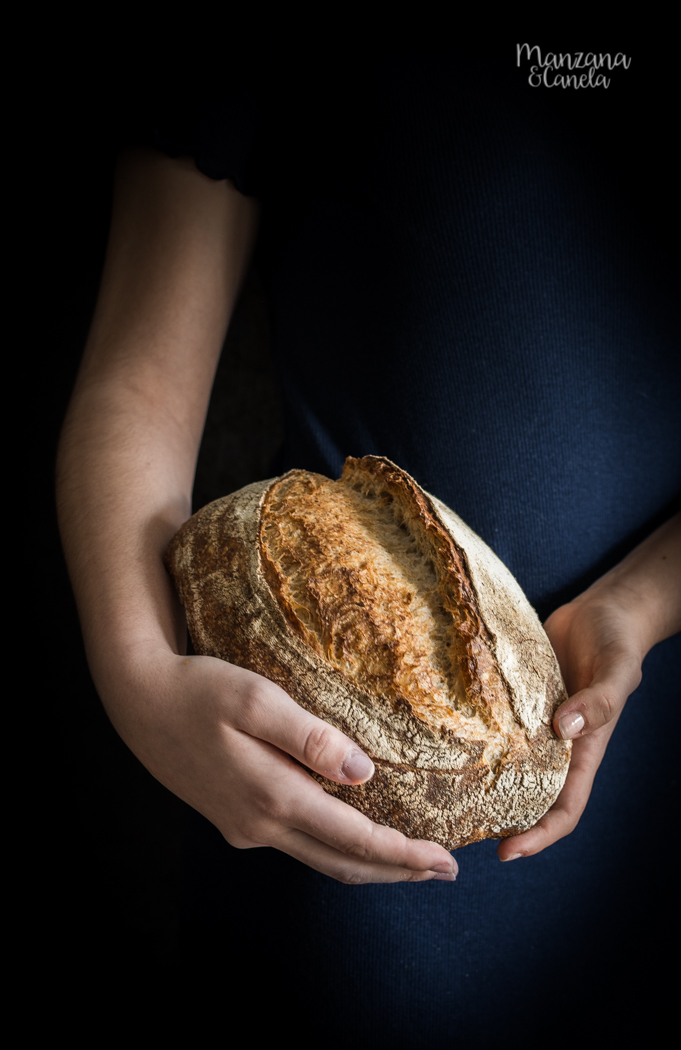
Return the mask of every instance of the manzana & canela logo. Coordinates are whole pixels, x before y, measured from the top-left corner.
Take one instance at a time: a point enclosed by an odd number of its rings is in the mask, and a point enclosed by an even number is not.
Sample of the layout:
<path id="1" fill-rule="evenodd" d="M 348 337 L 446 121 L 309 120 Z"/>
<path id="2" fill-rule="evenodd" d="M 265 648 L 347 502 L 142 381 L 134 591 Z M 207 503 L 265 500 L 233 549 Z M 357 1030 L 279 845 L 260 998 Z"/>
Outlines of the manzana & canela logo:
<path id="1" fill-rule="evenodd" d="M 628 69 L 632 59 L 620 52 L 613 55 L 609 53 L 581 52 L 566 53 L 548 52 L 543 56 L 538 45 L 516 44 L 517 54 L 517 66 L 521 67 L 521 60 L 531 63 L 528 80 L 531 87 L 589 88 L 602 87 L 608 89 L 612 78 L 606 75 L 602 70 L 612 71 L 618 67 Z"/>

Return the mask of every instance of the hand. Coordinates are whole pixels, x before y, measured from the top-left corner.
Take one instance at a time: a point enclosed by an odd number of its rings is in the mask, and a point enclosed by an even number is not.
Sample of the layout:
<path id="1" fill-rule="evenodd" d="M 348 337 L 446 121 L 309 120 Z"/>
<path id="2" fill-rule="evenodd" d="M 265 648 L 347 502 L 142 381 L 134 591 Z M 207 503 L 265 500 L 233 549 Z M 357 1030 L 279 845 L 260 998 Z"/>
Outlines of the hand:
<path id="1" fill-rule="evenodd" d="M 555 713 L 554 728 L 559 737 L 573 740 L 573 752 L 565 784 L 555 804 L 533 828 L 522 834 L 502 841 L 497 850 L 501 861 L 536 854 L 574 830 L 588 802 L 593 781 L 625 702 L 641 681 L 643 659 L 653 645 L 681 630 L 681 519 L 678 515 L 667 522 L 617 566 L 571 603 L 559 607 L 547 620 L 544 627 L 556 653 L 570 698 Z"/>
<path id="2" fill-rule="evenodd" d="M 148 149 L 123 156 L 117 173 L 111 232 L 100 293 L 85 354 L 60 441 L 57 490 L 60 527 L 93 677 L 114 725 L 131 748 L 159 780 L 206 815 L 235 846 L 272 845 L 333 876 L 351 882 L 435 878 L 435 867 L 450 879 L 457 867 L 448 853 L 432 843 L 414 842 L 371 822 L 321 789 L 293 759 L 341 782 L 354 744 L 306 713 L 272 684 L 218 660 L 181 656 L 181 621 L 161 557 L 170 539 L 189 514 L 195 464 L 217 360 L 255 238 L 258 206 L 229 183 L 208 179 L 186 158 L 171 159 Z M 595 616 L 576 602 L 555 614 L 547 624 L 567 680 L 582 682 L 568 704 L 580 703 L 579 689 L 607 687 L 603 709 L 587 697 L 568 783 L 551 813 L 533 830 L 500 846 L 501 855 L 535 852 L 569 829 L 561 810 L 568 810 L 574 825 L 628 687 L 613 669 L 611 632 L 620 651 L 642 659 L 634 638 L 634 613 L 616 625 L 612 610 Z M 666 563 L 656 575 L 648 570 L 671 537 L 662 529 L 638 549 L 654 597 L 633 603 L 662 639 L 667 608 L 680 630 L 679 588 Z M 676 578 L 681 578 L 681 527 L 674 523 Z M 633 551 L 622 579 L 638 579 L 641 559 Z"/>
<path id="3" fill-rule="evenodd" d="M 150 149 L 125 153 L 117 171 L 111 232 L 102 285 L 85 354 L 63 430 L 58 459 L 58 502 L 60 526 L 93 678 L 110 719 L 124 740 L 156 778 L 211 820 L 236 847 L 273 846 L 346 883 L 453 878 L 457 863 L 437 844 L 411 841 L 393 830 L 378 826 L 323 790 L 295 760 L 339 782 L 358 783 L 371 776 L 371 766 L 352 766 L 365 758 L 349 738 L 304 711 L 279 688 L 256 675 L 210 657 L 182 657 L 185 623 L 162 559 L 170 539 L 190 513 L 192 482 L 210 391 L 227 325 L 255 240 L 258 206 L 229 183 L 209 179 L 187 158 L 169 159 Z"/>
<path id="4" fill-rule="evenodd" d="M 450 853 L 435 843 L 411 840 L 392 829 L 376 825 L 358 811 L 323 791 L 298 762 L 339 783 L 356 784 L 368 780 L 374 771 L 370 759 L 343 733 L 302 709 L 281 688 L 256 674 L 208 656 L 185 657 L 146 647 L 133 662 L 123 696 L 109 698 L 107 704 L 118 731 L 149 770 L 172 791 L 206 816 L 237 849 L 272 845 L 317 870 L 346 883 L 417 881 L 455 878 L 458 868 Z"/>
<path id="5" fill-rule="evenodd" d="M 588 592 L 574 601 L 559 608 L 546 620 L 545 629 L 557 655 L 570 698 L 556 711 L 553 728 L 563 739 L 573 739 L 573 750 L 566 782 L 555 804 L 531 830 L 503 841 L 497 849 L 501 860 L 509 860 L 537 853 L 574 830 L 588 802 L 594 778 L 627 698 L 637 687 L 641 680 L 642 648 L 636 617 L 623 605 L 612 599 L 588 596 Z"/>

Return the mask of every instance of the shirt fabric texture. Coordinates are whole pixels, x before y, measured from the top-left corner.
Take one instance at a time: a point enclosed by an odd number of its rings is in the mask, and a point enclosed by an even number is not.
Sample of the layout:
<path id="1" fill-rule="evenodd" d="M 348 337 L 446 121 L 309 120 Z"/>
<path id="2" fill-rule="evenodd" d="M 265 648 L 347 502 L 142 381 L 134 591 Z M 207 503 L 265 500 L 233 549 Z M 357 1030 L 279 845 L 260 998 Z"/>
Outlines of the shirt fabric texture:
<path id="1" fill-rule="evenodd" d="M 262 230 L 255 258 L 271 302 L 274 354 L 285 406 L 286 440 L 276 473 L 297 466 L 338 478 L 345 456 L 386 455 L 460 515 L 505 562 L 542 618 L 584 590 L 675 511 L 681 487 L 681 378 L 665 185 L 655 173 L 655 130 L 635 94 L 634 67 L 613 69 L 609 89 L 533 88 L 513 46 L 504 52 L 392 51 L 301 63 L 243 61 L 213 90 L 158 121 L 152 144 L 171 155 L 193 155 L 200 170 L 262 200 Z M 645 661 L 643 684 L 626 704 L 577 831 L 535 857 L 501 865 L 491 841 L 458 852 L 458 883 L 346 887 L 273 850 L 235 851 L 199 817 L 190 830 L 185 919 L 187 944 L 199 959 L 214 959 L 223 943 L 252 976 L 263 967 L 288 1003 L 298 1003 L 307 1018 L 334 1016 L 339 1044 L 347 1027 L 374 1046 L 409 1047 L 444 1036 L 451 1045 L 486 1046 L 499 1036 L 511 1047 L 560 1017 L 560 1001 L 595 982 L 631 1011 L 632 968 L 654 947 L 664 920 L 674 769 L 671 740 L 681 649 L 678 636 L 656 647 Z M 645 850 L 645 886 L 634 870 L 634 857 Z"/>

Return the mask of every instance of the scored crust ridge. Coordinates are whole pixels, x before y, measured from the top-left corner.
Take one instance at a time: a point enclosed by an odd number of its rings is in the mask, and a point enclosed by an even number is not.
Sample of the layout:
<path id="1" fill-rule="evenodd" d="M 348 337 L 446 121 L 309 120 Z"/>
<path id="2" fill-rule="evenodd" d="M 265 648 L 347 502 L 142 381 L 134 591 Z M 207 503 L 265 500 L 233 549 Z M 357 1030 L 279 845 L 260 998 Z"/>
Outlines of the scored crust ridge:
<path id="1" fill-rule="evenodd" d="M 373 760 L 377 770 L 367 785 L 343 786 L 312 773 L 325 789 L 380 822 L 413 837 L 432 839 L 450 849 L 485 838 L 509 836 L 531 827 L 553 803 L 566 777 L 571 745 L 557 738 L 550 725 L 554 711 L 566 696 L 554 653 L 537 617 L 514 578 L 496 556 L 449 508 L 422 490 L 409 475 L 384 457 L 348 458 L 339 481 L 299 470 L 250 486 L 205 507 L 185 523 L 169 547 L 166 559 L 185 607 L 195 651 L 225 659 L 277 681 L 300 705 L 346 732 Z"/>

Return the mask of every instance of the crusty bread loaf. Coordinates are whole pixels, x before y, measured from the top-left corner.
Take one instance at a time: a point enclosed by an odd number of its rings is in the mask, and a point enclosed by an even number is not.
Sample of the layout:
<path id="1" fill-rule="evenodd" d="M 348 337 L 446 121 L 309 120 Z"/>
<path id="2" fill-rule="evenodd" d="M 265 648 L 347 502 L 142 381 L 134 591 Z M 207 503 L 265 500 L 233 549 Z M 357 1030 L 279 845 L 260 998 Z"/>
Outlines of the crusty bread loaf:
<path id="1" fill-rule="evenodd" d="M 558 739 L 551 728 L 553 712 L 566 696 L 555 655 L 536 615 L 514 578 L 488 547 L 449 508 L 423 491 L 409 475 L 383 457 L 348 458 L 340 481 L 297 470 L 274 480 L 251 485 L 202 509 L 183 526 L 170 545 L 166 559 L 187 612 L 190 633 L 197 652 L 222 658 L 262 674 L 283 687 L 298 703 L 352 737 L 374 761 L 377 773 L 365 786 L 341 786 L 314 774 L 324 788 L 378 821 L 413 837 L 432 839 L 450 849 L 488 837 L 504 837 L 531 827 L 554 802 L 567 774 L 571 745 Z"/>

